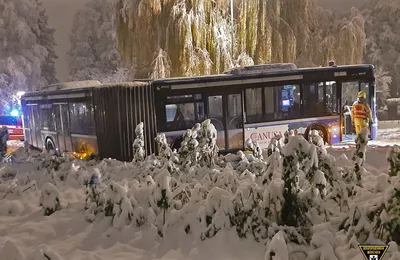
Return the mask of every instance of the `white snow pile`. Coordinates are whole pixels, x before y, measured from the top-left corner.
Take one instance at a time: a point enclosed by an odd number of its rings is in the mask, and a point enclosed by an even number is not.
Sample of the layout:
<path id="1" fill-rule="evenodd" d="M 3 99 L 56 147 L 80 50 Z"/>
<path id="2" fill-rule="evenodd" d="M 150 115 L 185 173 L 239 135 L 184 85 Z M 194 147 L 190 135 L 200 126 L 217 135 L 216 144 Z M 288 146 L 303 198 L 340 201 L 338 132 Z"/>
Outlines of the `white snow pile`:
<path id="1" fill-rule="evenodd" d="M 42 188 L 39 200 L 39 205 L 43 208 L 44 212 L 45 215 L 48 216 L 61 209 L 60 196 L 60 194 L 58 190 L 54 185 L 50 183 L 46 183 Z"/>
<path id="2" fill-rule="evenodd" d="M 7 240 L 4 245 L 3 249 L 1 250 L 0 251 L 1 259 L 8 260 L 63 260 L 63 259 L 59 254 L 55 252 L 47 246 L 45 245 L 40 245 L 28 255 L 24 254 L 19 247 L 16 242 L 11 240 Z"/>
<path id="3" fill-rule="evenodd" d="M 358 244 L 390 244 L 386 259 L 398 259 L 399 251 L 395 244 L 400 242 L 400 176 L 398 172 L 398 147 L 388 154 L 391 169 L 387 172 L 373 173 L 366 166 L 367 132 L 363 131 L 357 138 L 357 145 L 351 161 L 343 155 L 338 163 L 335 157 L 329 154 L 320 136 L 312 132 L 308 141 L 292 132 L 287 133 L 283 144 L 280 137 L 276 137 L 266 151 L 261 151 L 257 143 L 247 140 L 248 153 L 240 151 L 236 154 L 218 155 L 216 129 L 207 119 L 186 132 L 179 151 L 172 151 L 162 133 L 156 139 L 159 149 L 158 155 L 144 156 L 143 123 L 137 127 L 137 138 L 134 143 L 135 159 L 131 162 L 120 162 L 112 159 L 84 161 L 63 159 L 36 158 L 35 165 L 41 165 L 27 177 L 21 172 L 10 178 L 8 173 L 0 185 L 4 185 L 0 207 L 7 208 L 0 211 L 0 215 L 22 217 L 30 211 L 13 202 L 16 198 L 22 199 L 36 196 L 49 221 L 54 221 L 67 215 L 72 219 L 68 226 L 76 222 L 91 227 L 87 238 L 107 248 L 114 239 L 121 244 L 133 243 L 149 250 L 156 248 L 165 255 L 168 250 L 163 248 L 168 240 L 169 250 L 177 250 L 187 246 L 191 256 L 195 255 L 194 248 L 215 243 L 227 234 L 234 234 L 237 239 L 261 248 L 265 259 L 269 260 L 310 259 L 350 259 L 361 256 Z M 34 250 L 38 260 L 43 254 L 53 259 L 62 259 L 47 247 L 31 248 L 27 251 Z M 17 192 L 8 192 L 14 179 L 13 190 L 22 189 L 26 183 L 34 182 L 40 190 L 33 189 Z M 50 160 L 57 169 L 48 167 Z M 69 251 L 60 246 L 60 253 Z M 90 251 L 98 247 L 90 244 Z M 10 247 L 8 241 L 4 246 Z M 47 244 L 47 240 L 39 242 Z"/>

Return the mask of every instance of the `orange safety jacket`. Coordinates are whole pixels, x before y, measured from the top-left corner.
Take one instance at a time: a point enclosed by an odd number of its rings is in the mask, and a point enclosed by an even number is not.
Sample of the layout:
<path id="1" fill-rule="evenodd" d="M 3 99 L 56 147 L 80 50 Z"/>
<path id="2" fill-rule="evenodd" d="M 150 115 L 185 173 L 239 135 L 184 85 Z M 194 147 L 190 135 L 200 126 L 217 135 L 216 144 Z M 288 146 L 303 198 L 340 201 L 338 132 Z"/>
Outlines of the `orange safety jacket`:
<path id="1" fill-rule="evenodd" d="M 372 117 L 371 110 L 368 104 L 366 103 L 362 103 L 358 101 L 357 101 L 353 104 L 352 111 L 352 119 L 354 123 L 354 121 L 363 120 L 367 120 L 372 121 Z"/>

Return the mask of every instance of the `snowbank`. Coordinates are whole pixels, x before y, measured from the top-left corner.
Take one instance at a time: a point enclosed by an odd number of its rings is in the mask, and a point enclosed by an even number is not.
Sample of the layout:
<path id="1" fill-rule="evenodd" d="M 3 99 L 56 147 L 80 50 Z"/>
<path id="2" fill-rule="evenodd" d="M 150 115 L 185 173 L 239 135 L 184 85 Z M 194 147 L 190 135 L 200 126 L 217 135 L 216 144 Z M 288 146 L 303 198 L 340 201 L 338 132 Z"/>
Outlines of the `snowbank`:
<path id="1" fill-rule="evenodd" d="M 400 210 L 400 177 L 388 168 L 380 167 L 381 161 L 375 162 L 375 158 L 386 158 L 387 148 L 382 155 L 381 149 L 360 146 L 361 156 L 350 159 L 355 149 L 338 150 L 327 149 L 316 135 L 310 142 L 299 136 L 287 135 L 287 141 L 285 145 L 277 141 L 268 150 L 260 152 L 255 143 L 249 144 L 251 154 L 240 152 L 234 155 L 217 156 L 215 128 L 208 121 L 187 131 L 184 139 L 186 146 L 178 152 L 170 150 L 161 134 L 157 139 L 161 148 L 159 155 L 143 157 L 143 125 L 139 125 L 136 132 L 135 152 L 137 156 L 135 162 L 125 163 L 114 160 L 90 161 L 73 161 L 41 155 L 29 156 L 21 153 L 20 164 L 1 165 L 0 202 L 0 247 L 2 253 L 12 254 L 11 259 L 65 259 L 244 259 L 354 259 L 361 256 L 356 245 L 364 243 L 385 243 L 398 239 L 394 229 Z M 398 249 L 392 241 L 387 257 L 397 257 Z M 360 180 L 356 174 L 356 164 L 359 168 Z M 46 216 L 42 213 L 39 204 L 45 211 Z"/>

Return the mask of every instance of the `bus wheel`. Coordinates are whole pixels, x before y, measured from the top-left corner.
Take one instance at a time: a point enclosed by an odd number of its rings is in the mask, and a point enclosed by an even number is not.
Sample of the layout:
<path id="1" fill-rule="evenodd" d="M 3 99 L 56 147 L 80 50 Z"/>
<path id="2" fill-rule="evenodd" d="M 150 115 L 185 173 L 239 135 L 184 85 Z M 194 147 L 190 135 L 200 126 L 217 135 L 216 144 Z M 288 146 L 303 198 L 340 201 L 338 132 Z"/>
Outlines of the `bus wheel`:
<path id="1" fill-rule="evenodd" d="M 329 143 L 328 137 L 328 133 L 327 129 L 324 125 L 316 124 L 317 125 L 312 125 L 308 127 L 304 133 L 304 135 L 305 139 L 309 141 L 309 135 L 312 130 L 314 130 L 318 131 L 319 135 L 323 138 L 325 144 Z"/>
<path id="2" fill-rule="evenodd" d="M 45 144 L 46 144 L 45 147 L 48 153 L 54 153 L 55 155 L 55 146 L 54 142 L 51 138 L 47 138 Z"/>

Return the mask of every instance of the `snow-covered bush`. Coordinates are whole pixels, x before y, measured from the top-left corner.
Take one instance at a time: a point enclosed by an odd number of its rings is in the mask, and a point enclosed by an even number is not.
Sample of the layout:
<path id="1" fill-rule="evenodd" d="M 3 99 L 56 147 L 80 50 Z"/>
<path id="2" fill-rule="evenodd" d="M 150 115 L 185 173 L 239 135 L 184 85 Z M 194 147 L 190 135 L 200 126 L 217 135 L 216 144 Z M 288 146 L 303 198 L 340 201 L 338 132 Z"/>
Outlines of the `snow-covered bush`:
<path id="1" fill-rule="evenodd" d="M 345 182 L 341 180 L 337 180 L 332 183 L 332 184 L 330 192 L 328 192 L 326 200 L 330 200 L 330 199 L 336 202 L 339 206 L 339 208 L 341 212 L 343 211 L 345 207 L 349 207 L 348 203 L 349 197 L 348 198 L 349 193 Z"/>
<path id="2" fill-rule="evenodd" d="M 161 133 L 156 136 L 155 140 L 158 146 L 158 152 L 159 156 L 169 159 L 172 157 L 173 153 L 173 152 L 168 143 L 167 144 L 167 139 L 164 133 Z"/>
<path id="3" fill-rule="evenodd" d="M 105 188 L 101 181 L 101 174 L 98 169 L 94 169 L 94 173 L 93 173 L 89 182 L 86 188 L 85 212 L 85 217 L 87 221 L 92 222 L 94 221 L 96 217 L 99 213 L 104 211 L 105 200 L 104 196 Z"/>
<path id="4" fill-rule="evenodd" d="M 388 153 L 387 157 L 388 163 L 389 161 L 390 170 L 389 175 L 392 176 L 396 176 L 400 170 L 400 146 L 396 145 L 394 145 L 390 150 Z"/>
<path id="5" fill-rule="evenodd" d="M 4 165 L 0 170 L 0 180 L 5 181 L 10 180 L 14 178 L 15 178 L 18 173 L 18 172 L 15 168 L 10 165 Z"/>
<path id="6" fill-rule="evenodd" d="M 133 144 L 134 157 L 133 161 L 136 162 L 140 162 L 144 160 L 146 155 L 145 153 L 144 126 L 143 121 L 136 126 L 135 131 L 136 137 Z"/>
<path id="7" fill-rule="evenodd" d="M 397 227 L 400 223 L 400 180 L 395 183 L 391 183 L 391 186 L 384 192 L 382 197 L 379 197 L 372 201 L 368 206 L 368 216 L 370 220 L 374 222 L 374 231 L 377 237 L 385 242 L 395 232 Z"/>
<path id="8" fill-rule="evenodd" d="M 297 227 L 301 226 L 306 227 L 307 222 L 305 214 L 306 210 L 305 205 L 299 196 L 300 189 L 299 188 L 299 177 L 300 171 L 299 163 L 304 157 L 305 152 L 308 151 L 309 143 L 301 136 L 291 136 L 288 143 L 283 150 L 283 171 L 284 191 L 283 193 L 284 201 L 281 213 L 281 218 L 282 224 Z"/>
<path id="9" fill-rule="evenodd" d="M 219 151 L 218 147 L 216 143 L 217 139 L 217 132 L 215 126 L 212 124 L 210 119 L 206 119 L 201 125 L 200 132 L 199 152 L 200 154 L 200 164 L 203 165 L 210 166 L 214 165 L 216 156 L 218 155 L 218 151 Z"/>
<path id="10" fill-rule="evenodd" d="M 358 243 L 365 243 L 369 240 L 374 239 L 373 229 L 373 225 L 368 217 L 368 213 L 366 208 L 360 207 L 356 206 L 358 205 L 351 205 L 350 210 L 339 227 L 339 229 L 343 229 L 347 231 L 347 235 L 349 243 L 352 241 L 356 241 Z"/>
<path id="11" fill-rule="evenodd" d="M 198 137 L 198 133 L 200 130 L 201 126 L 198 122 L 192 129 L 188 129 L 184 134 L 183 137 L 183 141 L 181 142 L 181 146 L 179 150 L 179 154 L 181 162 L 182 165 L 184 169 L 187 169 L 194 165 L 196 165 L 200 158 L 200 154 L 198 146 L 199 146 Z"/>
<path id="12" fill-rule="evenodd" d="M 239 187 L 233 199 L 234 209 L 235 213 L 231 220 L 235 226 L 239 237 L 247 237 L 248 234 L 252 234 L 254 238 L 258 241 L 262 239 L 263 232 L 262 227 L 264 225 L 262 216 L 263 216 L 259 203 L 262 201 L 262 191 L 259 186 L 255 182 L 255 180 L 250 178 L 245 178 L 239 185 Z"/>
<path id="13" fill-rule="evenodd" d="M 323 172 L 326 179 L 331 186 L 333 186 L 333 182 L 339 180 L 340 178 L 340 174 L 338 170 L 338 168 L 335 164 L 335 157 L 331 155 L 328 154 L 325 145 L 323 138 L 319 135 L 318 131 L 314 130 L 312 132 L 311 130 L 309 137 L 309 141 L 317 147 L 318 164 L 318 168 Z"/>
<path id="14" fill-rule="evenodd" d="M 200 222 L 202 227 L 201 239 L 203 240 L 207 238 L 215 236 L 218 231 L 223 228 L 231 228 L 231 219 L 234 215 L 234 207 L 232 201 L 232 194 L 225 190 L 217 187 L 213 187 L 208 194 L 204 205 L 200 208 L 199 213 Z"/>
<path id="15" fill-rule="evenodd" d="M 283 180 L 279 178 L 274 178 L 268 185 L 264 185 L 263 201 L 261 203 L 261 210 L 265 213 L 265 217 L 271 222 L 280 223 L 281 221 L 282 208 L 284 201 L 284 186 L 285 184 Z"/>
<path id="16" fill-rule="evenodd" d="M 339 245 L 339 242 L 335 235 L 335 232 L 331 226 L 324 223 L 315 227 L 322 229 L 320 230 L 313 230 L 315 231 L 312 237 L 310 245 L 312 247 L 306 252 L 307 256 L 306 260 L 307 259 L 319 259 L 332 260 L 343 259 L 343 256 L 338 252 L 336 250 Z"/>
<path id="17" fill-rule="evenodd" d="M 273 260 L 277 259 L 282 260 L 289 260 L 289 255 L 288 248 L 286 242 L 284 238 L 284 232 L 280 231 L 276 233 L 270 242 L 267 246 L 267 249 L 265 255 L 265 260 Z"/>
<path id="18" fill-rule="evenodd" d="M 54 156 L 50 156 L 43 160 L 41 164 L 41 169 L 51 169 L 55 171 L 58 171 L 61 165 L 66 162 L 66 159 L 62 157 Z"/>
<path id="19" fill-rule="evenodd" d="M 106 196 L 107 197 L 105 209 L 105 216 L 112 216 L 114 220 L 116 215 L 119 216 L 117 214 L 121 214 L 121 206 L 123 201 L 126 200 L 127 195 L 128 191 L 127 183 L 126 182 L 122 185 L 115 182 L 116 181 L 111 181 L 108 185 Z"/>
<path id="20" fill-rule="evenodd" d="M 275 133 L 274 137 L 272 137 L 267 149 L 267 153 L 268 157 L 272 155 L 275 152 L 281 152 L 282 148 L 281 140 L 282 136 L 280 135 L 276 135 Z"/>
<path id="21" fill-rule="evenodd" d="M 44 215 L 49 216 L 55 212 L 61 209 L 60 196 L 59 190 L 52 184 L 51 183 L 47 183 L 42 186 L 39 202 L 39 204 L 44 210 Z"/>
<path id="22" fill-rule="evenodd" d="M 217 157 L 216 132 L 210 121 L 206 121 L 186 131 L 179 155 L 169 147 L 163 134 L 157 136 L 156 141 L 159 145 L 159 155 L 144 156 L 143 124 L 138 124 L 135 155 L 133 162 L 125 163 L 107 159 L 99 162 L 93 172 L 87 163 L 69 162 L 59 166 L 57 177 L 66 172 L 66 178 L 77 179 L 80 175 L 86 186 L 85 218 L 89 221 L 96 221 L 98 215 L 112 219 L 112 227 L 121 230 L 127 225 L 141 227 L 144 237 L 154 240 L 168 237 L 176 232 L 186 233 L 203 240 L 214 236 L 222 230 L 235 230 L 239 237 L 252 238 L 267 245 L 266 259 L 319 259 L 334 259 L 332 253 L 339 251 L 335 232 L 340 230 L 348 236 L 348 245 L 354 245 L 360 242 L 370 242 L 377 237 L 385 241 L 393 233 L 399 216 L 399 202 L 396 176 L 376 178 L 376 182 L 383 183 L 369 189 L 355 186 L 356 180 L 354 164 L 343 155 L 336 159 L 328 153 L 321 137 L 312 131 L 308 142 L 301 136 L 293 136 L 293 132 L 287 132 L 288 142 L 284 147 L 280 143 L 278 137 L 270 144 L 265 162 L 256 144 L 251 142 L 253 154 L 238 153 Z M 365 148 L 359 138 L 356 164 L 361 166 L 365 159 Z M 372 198 L 367 204 L 359 203 L 362 193 L 366 193 Z M 321 230 L 324 225 L 328 226 L 335 221 L 335 225 L 324 231 L 314 231 L 316 224 Z M 303 254 L 305 258 L 296 258 L 297 254 Z M 278 247 L 283 248 L 283 254 Z"/>
<path id="23" fill-rule="evenodd" d="M 274 177 L 277 178 L 282 178 L 282 159 L 281 155 L 279 151 L 275 151 L 268 157 L 267 162 L 267 168 L 263 175 L 263 184 L 265 184 L 271 181 Z"/>
<path id="24" fill-rule="evenodd" d="M 260 159 L 263 159 L 262 151 L 260 147 L 258 142 L 253 140 L 250 138 L 246 140 L 245 145 L 245 149 L 251 150 L 253 154 L 256 158 Z"/>
<path id="25" fill-rule="evenodd" d="M 295 135 L 293 130 L 289 129 L 288 131 L 285 131 L 284 136 L 284 143 L 285 145 L 289 143 L 289 141 L 290 137 Z"/>
<path id="26" fill-rule="evenodd" d="M 170 175 L 168 171 L 164 169 L 155 177 L 156 188 L 154 191 L 154 198 L 158 207 L 161 209 L 162 213 L 162 225 L 164 225 L 166 221 L 166 213 L 171 204 L 172 198 L 172 196 L 170 186 Z"/>

